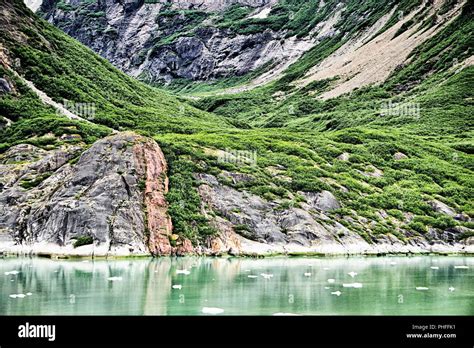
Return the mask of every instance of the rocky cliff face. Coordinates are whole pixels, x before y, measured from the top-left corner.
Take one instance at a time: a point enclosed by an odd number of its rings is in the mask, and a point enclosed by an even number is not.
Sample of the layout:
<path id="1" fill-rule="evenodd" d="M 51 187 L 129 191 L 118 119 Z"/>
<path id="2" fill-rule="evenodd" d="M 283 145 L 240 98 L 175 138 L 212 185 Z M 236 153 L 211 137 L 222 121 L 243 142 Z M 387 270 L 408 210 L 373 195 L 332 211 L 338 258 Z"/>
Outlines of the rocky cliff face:
<path id="1" fill-rule="evenodd" d="M 167 191 L 166 161 L 159 147 L 154 141 L 129 133 L 119 133 L 96 142 L 86 151 L 79 145 L 66 145 L 59 149 L 47 151 L 31 145 L 18 145 L 11 148 L 1 157 L 0 171 L 1 175 L 0 194 L 0 229 L 4 250 L 15 252 L 28 252 L 52 254 L 70 254 L 99 256 L 116 255 L 144 255 L 148 254 L 169 255 L 178 251 L 170 246 L 169 237 L 172 228 L 164 196 Z M 76 248 L 80 244 L 87 244 Z"/>
<path id="2" fill-rule="evenodd" d="M 220 231 L 220 235 L 209 242 L 209 253 L 252 254 L 262 255 L 275 253 L 306 254 L 310 253 L 325 254 L 364 254 L 450 252 L 473 252 L 473 240 L 469 239 L 462 242 L 457 242 L 456 235 L 465 231 L 461 226 L 445 231 L 431 229 L 427 237 L 411 236 L 408 243 L 400 240 L 394 235 L 381 235 L 369 241 L 332 218 L 327 214 L 341 208 L 340 204 L 334 195 L 326 190 L 318 193 L 310 192 L 299 192 L 306 199 L 298 206 L 281 208 L 280 201 L 268 201 L 248 192 L 242 192 L 220 183 L 214 175 L 200 174 L 196 177 L 201 184 L 199 190 L 202 201 L 204 214 L 210 218 L 213 225 Z M 362 217 L 358 220 L 347 221 L 355 227 L 364 227 L 368 222 Z"/>
<path id="3" fill-rule="evenodd" d="M 249 9 L 261 9 L 271 5 L 274 0 L 248 1 L 244 0 L 226 1 L 158 1 L 154 2 L 136 1 L 117 1 L 83 2 L 75 0 L 62 1 L 59 5 L 54 1 L 44 0 L 40 8 L 46 19 L 59 27 L 106 58 L 122 70 L 134 76 L 141 76 L 152 82 L 169 82 L 174 79 L 182 78 L 194 80 L 205 80 L 211 78 L 245 73 L 265 63 L 270 58 L 262 56 L 268 45 L 281 39 L 281 35 L 269 32 L 253 35 L 241 35 L 235 36 L 227 30 L 203 26 L 191 34 L 196 27 L 235 4 L 239 4 Z M 32 9 L 37 8 L 37 4 L 31 4 Z"/>
<path id="4" fill-rule="evenodd" d="M 150 83 L 167 84 L 174 82 L 179 86 L 184 81 L 212 81 L 226 78 L 247 76 L 237 82 L 237 89 L 228 89 L 227 92 L 238 92 L 262 85 L 288 74 L 298 88 L 302 88 L 315 81 L 334 80 L 334 86 L 323 98 L 331 98 L 374 83 L 383 83 L 397 69 L 410 62 L 410 54 L 418 47 L 444 29 L 459 13 L 465 1 L 419 1 L 412 4 L 395 0 L 386 0 L 371 4 L 360 0 L 298 1 L 261 0 L 203 1 L 147 1 L 143 0 L 86 2 L 77 0 L 66 0 L 59 2 L 51 0 L 27 0 L 28 5 L 53 24 L 91 48 L 128 74 Z M 301 65 L 295 71 L 287 72 L 294 62 Z M 303 62 L 299 61 L 309 50 L 313 53 Z"/>

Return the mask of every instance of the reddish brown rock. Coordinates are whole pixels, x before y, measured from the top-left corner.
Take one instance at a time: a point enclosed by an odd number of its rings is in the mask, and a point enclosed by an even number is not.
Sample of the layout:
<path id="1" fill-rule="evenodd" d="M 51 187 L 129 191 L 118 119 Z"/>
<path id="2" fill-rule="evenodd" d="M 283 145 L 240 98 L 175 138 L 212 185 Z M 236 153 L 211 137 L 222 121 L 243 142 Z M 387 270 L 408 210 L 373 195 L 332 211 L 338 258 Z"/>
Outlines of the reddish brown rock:
<path id="1" fill-rule="evenodd" d="M 177 247 L 173 248 L 173 254 L 175 254 L 179 256 L 194 254 L 194 249 L 192 244 L 190 240 L 185 238 L 181 240 Z"/>
<path id="2" fill-rule="evenodd" d="M 134 145 L 133 151 L 137 170 L 145 182 L 144 201 L 147 218 L 147 225 L 149 236 L 148 244 L 150 252 L 154 255 L 172 255 L 173 249 L 169 239 L 172 233 L 172 223 L 167 211 L 168 207 L 165 196 L 168 191 L 167 165 L 163 154 L 159 146 L 154 141 L 144 141 Z"/>

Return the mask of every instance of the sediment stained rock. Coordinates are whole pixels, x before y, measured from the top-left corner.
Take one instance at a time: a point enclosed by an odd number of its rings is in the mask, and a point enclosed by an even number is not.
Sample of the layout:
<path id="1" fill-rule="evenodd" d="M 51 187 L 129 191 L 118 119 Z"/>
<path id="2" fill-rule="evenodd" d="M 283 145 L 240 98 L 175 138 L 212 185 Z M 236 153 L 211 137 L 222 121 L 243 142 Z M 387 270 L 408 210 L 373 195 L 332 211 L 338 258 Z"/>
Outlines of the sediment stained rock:
<path id="1" fill-rule="evenodd" d="M 133 145 L 134 161 L 136 165 L 139 176 L 143 177 L 145 187 L 144 198 L 145 209 L 147 217 L 146 226 L 149 237 L 148 245 L 150 252 L 156 255 L 170 255 L 173 251 L 169 240 L 172 230 L 172 223 L 167 211 L 168 206 L 164 195 L 168 192 L 168 179 L 166 175 L 167 169 L 166 161 L 162 152 L 158 145 L 154 142 L 144 142 Z"/>

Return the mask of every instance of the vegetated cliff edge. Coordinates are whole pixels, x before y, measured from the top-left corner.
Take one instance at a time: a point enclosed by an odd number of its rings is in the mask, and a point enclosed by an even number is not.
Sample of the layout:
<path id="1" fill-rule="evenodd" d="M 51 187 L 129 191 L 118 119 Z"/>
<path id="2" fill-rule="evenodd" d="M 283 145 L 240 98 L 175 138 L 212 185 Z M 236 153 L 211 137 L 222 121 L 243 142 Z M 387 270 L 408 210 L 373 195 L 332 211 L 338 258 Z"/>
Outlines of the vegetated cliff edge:
<path id="1" fill-rule="evenodd" d="M 86 150 L 82 144 L 70 144 L 48 151 L 32 145 L 22 144 L 13 147 L 0 156 L 0 210 L 0 250 L 6 253 L 85 256 L 99 257 L 106 256 L 207 254 L 255 255 L 297 253 L 350 254 L 449 252 L 473 252 L 472 242 L 457 243 L 448 232 L 438 236 L 438 240 L 430 244 L 422 237 L 411 239 L 410 243 L 404 244 L 397 239 L 384 236 L 375 243 L 368 243 L 359 235 L 325 216 L 325 212 L 340 208 L 340 204 L 330 192 L 304 193 L 305 201 L 299 208 L 276 209 L 276 205 L 257 196 L 220 184 L 214 176 L 207 174 L 197 174 L 203 210 L 218 233 L 193 246 L 190 240 L 174 234 L 165 196 L 168 190 L 167 163 L 156 141 L 128 132 L 115 134 L 99 140 Z M 229 174 L 235 180 L 245 180 L 246 176 Z M 71 136 L 65 135 L 64 140 Z"/>

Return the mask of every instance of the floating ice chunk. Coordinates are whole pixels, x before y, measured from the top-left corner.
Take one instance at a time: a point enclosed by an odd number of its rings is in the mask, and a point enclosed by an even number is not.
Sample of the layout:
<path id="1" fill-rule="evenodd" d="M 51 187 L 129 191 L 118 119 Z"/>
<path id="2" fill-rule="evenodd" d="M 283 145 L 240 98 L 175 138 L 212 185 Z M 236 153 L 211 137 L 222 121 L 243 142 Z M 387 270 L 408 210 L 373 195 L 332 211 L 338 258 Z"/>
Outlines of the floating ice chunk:
<path id="1" fill-rule="evenodd" d="M 416 287 L 416 290 L 421 291 L 425 291 L 430 289 L 426 287 L 425 287 Z"/>
<path id="2" fill-rule="evenodd" d="M 363 286 L 363 284 L 359 283 L 346 283 L 348 284 L 343 284 L 343 287 L 350 288 L 350 287 L 353 288 L 362 288 Z"/>
<path id="3" fill-rule="evenodd" d="M 24 294 L 12 294 L 8 296 L 11 298 L 23 298 L 27 296 Z"/>
<path id="4" fill-rule="evenodd" d="M 398 263 L 394 262 L 390 262 L 390 265 L 396 265 Z"/>
<path id="5" fill-rule="evenodd" d="M 255 278 L 258 278 L 258 276 L 254 275 L 248 275 L 248 278 L 253 278 L 251 279 Z"/>
<path id="6" fill-rule="evenodd" d="M 177 289 L 181 290 L 182 289 L 182 285 L 178 285 L 180 284 L 176 285 L 173 285 L 172 287 L 173 289 Z"/>
<path id="7" fill-rule="evenodd" d="M 13 270 L 14 271 L 10 271 L 3 273 L 6 275 L 16 275 L 20 273 L 19 271 Z"/>
<path id="8" fill-rule="evenodd" d="M 325 270 L 329 270 L 329 268 L 325 267 L 326 268 L 322 268 Z"/>
<path id="9" fill-rule="evenodd" d="M 220 308 L 208 307 L 203 307 L 202 309 L 202 313 L 207 314 L 220 314 L 224 312 L 224 309 Z"/>
<path id="10" fill-rule="evenodd" d="M 189 275 L 190 273 L 191 272 L 185 269 L 183 270 L 176 270 L 176 274 L 180 274 Z"/>
<path id="11" fill-rule="evenodd" d="M 273 274 L 271 274 L 261 273 L 260 275 L 266 279 L 269 279 L 273 277 Z"/>
<path id="12" fill-rule="evenodd" d="M 324 287 L 324 289 L 328 290 L 329 289 L 331 288 L 329 287 Z"/>
<path id="13" fill-rule="evenodd" d="M 328 281 L 327 279 L 328 283 L 334 283 L 335 281 L 335 279 L 328 279 Z"/>
<path id="14" fill-rule="evenodd" d="M 342 293 L 339 291 L 334 291 L 336 292 L 331 292 L 332 295 L 340 296 Z"/>
<path id="15" fill-rule="evenodd" d="M 32 294 L 33 293 L 29 292 L 25 294 L 28 296 L 31 296 Z"/>
<path id="16" fill-rule="evenodd" d="M 122 277 L 111 277 L 107 278 L 109 281 L 121 281 L 122 279 Z"/>
<path id="17" fill-rule="evenodd" d="M 351 271 L 353 272 L 349 272 L 348 275 L 350 275 L 353 279 L 358 273 Z"/>
<path id="18" fill-rule="evenodd" d="M 278 312 L 280 313 L 274 313 L 273 316 L 299 316 L 299 314 L 291 313 L 284 313 Z"/>
<path id="19" fill-rule="evenodd" d="M 245 272 L 251 272 L 251 270 L 247 269 L 245 270 L 243 271 Z"/>
<path id="20" fill-rule="evenodd" d="M 312 273 L 307 272 L 303 274 L 305 275 L 303 276 L 307 277 L 311 277 Z"/>
<path id="21" fill-rule="evenodd" d="M 430 268 L 434 270 L 438 270 L 440 268 L 436 266 L 431 266 Z"/>
<path id="22" fill-rule="evenodd" d="M 449 291 L 452 292 L 456 289 L 455 288 L 451 286 L 451 287 L 448 288 Z"/>
<path id="23" fill-rule="evenodd" d="M 455 269 L 466 269 L 470 268 L 467 266 L 462 265 L 458 266 L 454 266 Z"/>
<path id="24" fill-rule="evenodd" d="M 9 280 L 12 282 L 14 282 L 14 279 Z"/>

